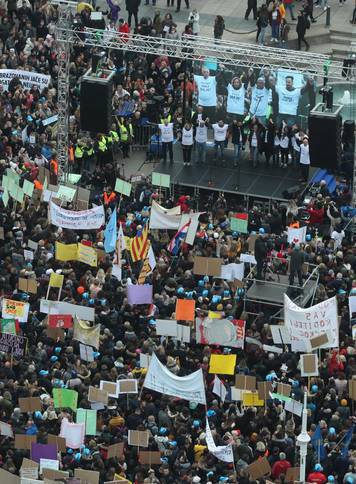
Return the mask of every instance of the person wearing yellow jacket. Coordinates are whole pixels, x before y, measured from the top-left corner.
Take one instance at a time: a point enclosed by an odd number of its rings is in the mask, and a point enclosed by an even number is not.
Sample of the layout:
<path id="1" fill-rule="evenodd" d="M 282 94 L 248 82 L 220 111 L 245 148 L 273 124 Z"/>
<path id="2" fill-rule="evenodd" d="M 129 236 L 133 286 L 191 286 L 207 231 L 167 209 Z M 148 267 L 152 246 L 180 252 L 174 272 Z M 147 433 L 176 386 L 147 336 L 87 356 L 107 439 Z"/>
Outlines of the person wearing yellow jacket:
<path id="1" fill-rule="evenodd" d="M 129 156 L 129 148 L 133 138 L 133 132 L 132 125 L 129 121 L 128 119 L 124 119 L 122 116 L 119 120 L 118 118 L 119 135 L 121 147 L 123 154 L 123 158 L 128 158 Z"/>
<path id="2" fill-rule="evenodd" d="M 105 136 L 102 134 L 98 134 L 97 138 L 96 149 L 97 154 L 98 164 L 102 166 L 106 163 L 108 148 Z"/>

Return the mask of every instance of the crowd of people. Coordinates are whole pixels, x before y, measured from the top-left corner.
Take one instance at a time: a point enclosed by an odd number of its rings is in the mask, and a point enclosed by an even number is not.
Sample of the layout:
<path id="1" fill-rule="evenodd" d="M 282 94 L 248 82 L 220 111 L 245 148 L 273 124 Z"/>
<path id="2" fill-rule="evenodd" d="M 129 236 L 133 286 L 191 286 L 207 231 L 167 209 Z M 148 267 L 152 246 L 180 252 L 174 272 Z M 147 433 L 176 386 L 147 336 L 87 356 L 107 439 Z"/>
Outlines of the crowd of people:
<path id="1" fill-rule="evenodd" d="M 187 193 L 174 197 L 167 190 L 154 187 L 149 178 L 139 177 L 126 197 L 114 190 L 119 171 L 114 153 L 120 146 L 125 157 L 139 126 L 157 124 L 165 156 L 171 155 L 171 139 L 163 139 L 165 127 L 173 123 L 174 134 L 181 142 L 186 165 L 191 162 L 193 135 L 197 145 L 198 161 L 204 163 L 206 152 L 205 138 L 196 138 L 211 126 L 215 137 L 216 158 L 223 160 L 227 138 L 234 144 L 234 162 L 239 162 L 241 152 L 249 142 L 251 161 L 256 164 L 263 152 L 267 163 L 300 163 L 307 154 L 308 137 L 295 125 L 272 114 L 267 122 L 247 113 L 226 122 L 203 107 L 193 107 L 194 79 L 185 79 L 186 68 L 172 52 L 163 57 L 116 51 L 107 56 L 106 67 L 116 71 L 113 104 L 116 116 L 110 133 L 92 138 L 80 136 L 79 122 L 80 78 L 89 68 L 92 50 L 80 44 L 72 49 L 70 68 L 70 171 L 80 177 L 77 186 L 90 191 L 88 208 L 104 206 L 105 224 L 96 230 L 74 230 L 52 224 L 48 216 L 49 195 L 61 175 L 56 152 L 56 128 L 58 60 L 54 45 L 57 8 L 47 1 L 3 2 L 0 35 L 2 45 L 1 68 L 50 75 L 48 87 L 25 86 L 17 76 L 0 90 L 1 120 L 0 157 L 1 194 L 0 209 L 0 292 L 2 299 L 30 305 L 25 321 L 15 321 L 13 336 L 26 338 L 26 350 L 22 357 L 5 350 L 2 337 L 6 330 L 4 309 L 1 318 L 0 384 L 0 474 L 4 482 L 19 474 L 25 458 L 31 459 L 30 450 L 18 447 L 10 433 L 34 436 L 38 443 L 47 444 L 48 434 L 59 435 L 63 422 L 76 422 L 76 409 L 59 406 L 54 400 L 54 390 L 73 389 L 77 394 L 77 409 L 92 409 L 88 387 L 99 387 L 101 381 L 137 379 L 139 392 L 110 397 L 107 404 L 97 407 L 95 433 L 85 436 L 82 445 L 57 452 L 58 468 L 73 477 L 76 469 L 99 472 L 99 484 L 114 481 L 138 484 L 219 483 L 287 483 L 287 469 L 300 466 L 296 438 L 301 429 L 301 417 L 287 411 L 279 398 L 266 398 L 263 406 L 244 405 L 228 391 L 225 399 L 213 392 L 215 375 L 209 372 L 210 355 L 237 355 L 234 375 L 218 375 L 227 391 L 235 385 L 235 374 L 255 376 L 258 382 L 291 383 L 293 399 L 302 403 L 304 392 L 308 392 L 308 432 L 313 441 L 308 448 L 306 474 L 308 483 L 356 484 L 355 443 L 351 432 L 355 421 L 353 396 L 347 383 L 356 373 L 354 338 L 348 300 L 355 291 L 356 262 L 353 235 L 352 189 L 347 180 L 340 180 L 331 194 L 325 181 L 314 187 L 309 200 L 301 199 L 249 207 L 240 198 L 209 195 L 203 206 Z M 271 257 L 279 262 L 277 270 L 290 275 L 290 284 L 303 283 L 315 265 L 319 272 L 313 305 L 337 296 L 339 320 L 339 347 L 320 351 L 318 375 L 311 378 L 301 377 L 299 354 L 291 351 L 290 345 L 281 345 L 278 354 L 262 347 L 274 345 L 270 325 L 284 320 L 272 318 L 277 309 L 260 302 L 246 302 L 244 296 L 251 282 L 238 285 L 228 278 L 199 275 L 193 271 L 195 256 L 220 257 L 224 264 L 239 263 L 241 254 L 254 255 L 257 263 L 253 271 L 258 280 L 270 277 L 264 269 Z M 190 327 L 189 341 L 157 335 L 157 320 L 175 320 L 176 304 L 178 299 L 194 300 L 196 315 L 207 316 L 210 311 L 229 321 L 245 320 L 245 336 L 242 349 L 197 343 L 194 320 L 183 323 Z M 137 305 L 128 303 L 128 287 L 139 282 L 145 260 L 134 259 L 130 246 L 147 232 L 152 204 L 157 201 L 165 210 L 179 208 L 181 214 L 202 211 L 192 244 L 174 230 L 149 230 L 147 236 L 153 256 L 143 282 L 153 286 L 152 304 Z M 100 325 L 99 345 L 92 350 L 92 361 L 86 361 L 71 327 L 54 335 L 48 332 L 48 317 L 41 304 L 42 299 L 65 302 L 95 311 L 90 326 Z M 203 370 L 207 406 L 144 388 L 147 367 L 142 358 L 155 354 L 171 373 L 181 378 L 199 369 Z M 126 242 L 120 258 L 120 272 L 113 271 L 118 262 L 113 251 L 105 253 L 105 231 L 115 211 Z M 97 251 L 98 262 L 91 266 L 74 259 L 62 261 L 58 254 L 58 244 L 81 244 Z M 128 432 L 149 430 L 148 451 L 161 452 L 158 462 L 143 461 L 138 448 L 128 443 Z M 164 23 L 141 18 L 136 29 L 151 36 L 155 23 L 169 39 L 175 36 L 174 20 L 167 14 Z M 232 445 L 233 463 L 220 460 L 208 448 L 207 417 L 216 446 Z M 106 36 L 118 23 L 122 33 L 130 36 L 129 23 L 119 18 L 118 5 L 112 2 Z M 307 226 L 304 243 L 287 243 L 287 229 Z M 248 465 L 266 458 L 272 471 L 254 478 Z M 20 398 L 40 397 L 40 409 L 24 412 Z M 231 221 L 235 213 L 244 214 L 247 231 L 233 231 Z M 246 72 L 247 89 L 266 81 L 260 72 Z M 107 446 L 122 442 L 123 452 L 108 458 Z M 89 22 L 90 10 L 86 6 L 77 17 L 82 26 Z M 48 286 L 52 275 L 64 276 L 60 289 Z M 190 32 L 198 29 L 197 12 L 192 11 Z M 60 208 L 72 211 L 79 206 L 64 200 Z M 31 291 L 19 288 L 20 280 L 37 288 Z M 162 110 L 152 119 L 152 106 L 160 105 Z M 26 185 L 33 186 L 33 195 L 22 193 Z M 182 105 L 186 88 L 187 106 Z M 134 9 L 128 11 L 136 21 Z M 246 263 L 244 276 L 250 271 Z"/>

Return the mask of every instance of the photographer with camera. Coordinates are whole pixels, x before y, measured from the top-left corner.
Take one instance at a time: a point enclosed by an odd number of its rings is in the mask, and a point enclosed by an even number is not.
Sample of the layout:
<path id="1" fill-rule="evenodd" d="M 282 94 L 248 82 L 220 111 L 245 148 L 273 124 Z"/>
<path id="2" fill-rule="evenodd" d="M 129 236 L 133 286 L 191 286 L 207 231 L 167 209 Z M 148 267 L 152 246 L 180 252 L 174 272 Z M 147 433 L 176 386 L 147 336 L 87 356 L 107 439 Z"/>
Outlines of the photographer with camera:
<path id="1" fill-rule="evenodd" d="M 199 35 L 200 31 L 199 18 L 200 20 L 199 14 L 196 9 L 193 9 L 190 13 L 188 17 L 188 23 L 192 29 L 193 35 Z"/>

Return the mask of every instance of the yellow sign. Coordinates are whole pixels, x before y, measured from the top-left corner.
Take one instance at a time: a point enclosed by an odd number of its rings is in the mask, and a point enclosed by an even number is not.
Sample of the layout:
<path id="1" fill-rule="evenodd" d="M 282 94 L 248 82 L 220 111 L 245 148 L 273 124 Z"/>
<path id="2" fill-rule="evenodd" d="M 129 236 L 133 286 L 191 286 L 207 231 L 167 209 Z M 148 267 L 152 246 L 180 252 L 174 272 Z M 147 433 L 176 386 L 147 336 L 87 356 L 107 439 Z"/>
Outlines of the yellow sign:
<path id="1" fill-rule="evenodd" d="M 79 243 L 78 246 L 78 253 L 77 260 L 93 267 L 97 267 L 97 250 L 92 247 L 84 245 Z"/>
<path id="2" fill-rule="evenodd" d="M 219 374 L 234 375 L 236 363 L 236 355 L 218 355 L 212 354 L 210 357 L 209 369 L 209 373 Z"/>
<path id="3" fill-rule="evenodd" d="M 260 400 L 258 396 L 258 392 L 243 392 L 243 405 L 246 406 L 251 407 L 264 406 L 264 400 Z"/>
<path id="4" fill-rule="evenodd" d="M 208 318 L 213 319 L 221 319 L 222 317 L 221 313 L 212 311 L 209 311 L 208 316 Z"/>
<path id="5" fill-rule="evenodd" d="M 77 260 L 78 247 L 77 244 L 65 244 L 58 242 L 56 242 L 55 251 L 55 257 L 57 260 L 64 261 L 68 261 Z"/>
<path id="6" fill-rule="evenodd" d="M 51 273 L 50 277 L 49 286 L 57 288 L 62 288 L 64 277 L 64 275 L 55 273 Z"/>

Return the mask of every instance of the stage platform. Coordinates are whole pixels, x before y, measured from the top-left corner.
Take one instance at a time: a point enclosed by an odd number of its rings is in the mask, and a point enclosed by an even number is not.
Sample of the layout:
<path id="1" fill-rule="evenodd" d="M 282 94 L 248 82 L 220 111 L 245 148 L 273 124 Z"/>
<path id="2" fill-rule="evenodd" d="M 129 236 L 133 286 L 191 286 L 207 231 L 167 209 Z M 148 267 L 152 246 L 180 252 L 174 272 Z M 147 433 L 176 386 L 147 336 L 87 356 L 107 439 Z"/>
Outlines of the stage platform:
<path id="1" fill-rule="evenodd" d="M 246 300 L 252 302 L 258 302 L 262 304 L 270 304 L 278 306 L 284 306 L 284 295 L 287 291 L 288 296 L 300 307 L 305 307 L 312 297 L 316 289 L 318 282 L 317 278 L 309 278 L 304 284 L 303 292 L 299 292 L 299 289 L 294 289 L 294 295 L 291 291 L 292 288 L 288 289 L 289 277 L 285 275 L 280 275 L 279 282 L 274 275 L 274 281 L 258 281 L 254 280 L 246 294 Z M 295 279 L 294 284 L 297 284 L 297 279 Z"/>
<path id="2" fill-rule="evenodd" d="M 237 194 L 268 199 L 285 200 L 284 191 L 299 184 L 298 180 L 300 176 L 299 170 L 290 164 L 286 169 L 274 166 L 265 166 L 265 157 L 261 154 L 261 160 L 258 166 L 254 169 L 248 158 L 248 152 L 244 151 L 240 163 L 240 167 L 233 167 L 233 149 L 225 149 L 225 165 L 220 162 L 214 163 L 214 149 L 208 149 L 206 164 L 199 164 L 195 162 L 195 151 L 193 151 L 191 166 L 184 166 L 181 147 L 176 145 L 174 149 L 174 163 L 162 162 L 155 164 L 153 171 L 171 175 L 171 183 L 186 186 Z"/>

